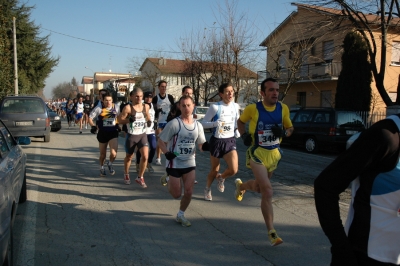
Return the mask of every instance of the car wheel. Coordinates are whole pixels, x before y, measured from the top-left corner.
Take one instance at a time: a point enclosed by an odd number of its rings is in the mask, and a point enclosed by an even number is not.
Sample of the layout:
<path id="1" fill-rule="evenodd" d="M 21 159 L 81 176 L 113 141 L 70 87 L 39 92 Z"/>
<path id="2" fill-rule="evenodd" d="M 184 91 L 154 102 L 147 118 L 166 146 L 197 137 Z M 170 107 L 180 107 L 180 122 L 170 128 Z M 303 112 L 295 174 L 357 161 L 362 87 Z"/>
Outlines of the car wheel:
<path id="1" fill-rule="evenodd" d="M 44 137 L 44 142 L 50 142 L 50 134 L 46 135 Z"/>
<path id="2" fill-rule="evenodd" d="M 12 266 L 13 264 L 13 229 L 12 220 L 10 224 L 10 229 L 9 238 L 7 246 L 7 252 L 2 266 Z"/>
<path id="3" fill-rule="evenodd" d="M 316 153 L 318 151 L 318 147 L 317 140 L 316 141 L 315 137 L 309 136 L 311 137 L 307 137 L 305 143 L 305 148 L 307 152 L 312 153 Z"/>
<path id="4" fill-rule="evenodd" d="M 27 198 L 27 190 L 26 177 L 26 173 L 25 171 L 24 176 L 23 182 L 22 186 L 19 199 L 19 203 L 22 203 L 26 202 Z"/>

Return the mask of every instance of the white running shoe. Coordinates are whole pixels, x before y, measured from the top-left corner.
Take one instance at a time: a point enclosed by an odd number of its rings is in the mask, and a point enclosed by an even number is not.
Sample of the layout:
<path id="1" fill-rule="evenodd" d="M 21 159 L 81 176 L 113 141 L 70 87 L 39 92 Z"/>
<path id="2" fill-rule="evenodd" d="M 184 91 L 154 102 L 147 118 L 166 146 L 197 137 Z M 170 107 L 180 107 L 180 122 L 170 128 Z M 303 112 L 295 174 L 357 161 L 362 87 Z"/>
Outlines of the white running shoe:
<path id="1" fill-rule="evenodd" d="M 181 224 L 183 227 L 187 227 L 191 226 L 191 223 L 183 216 L 185 215 L 180 215 L 182 216 L 177 216 L 176 218 L 176 222 L 181 223 Z"/>
<path id="2" fill-rule="evenodd" d="M 224 180 L 221 176 L 221 174 L 217 174 L 217 177 L 216 178 L 218 182 L 217 187 L 220 192 L 224 192 L 225 187 L 224 184 L 225 178 Z"/>
<path id="3" fill-rule="evenodd" d="M 142 188 L 147 188 L 147 186 L 144 181 L 144 179 L 142 176 L 141 178 L 137 177 L 135 180 L 135 182 L 142 186 Z"/>
<path id="4" fill-rule="evenodd" d="M 161 165 L 161 158 L 156 158 L 155 164 L 157 165 Z"/>
<path id="5" fill-rule="evenodd" d="M 204 199 L 207 201 L 212 201 L 211 188 L 207 189 L 206 187 L 204 190 Z"/>

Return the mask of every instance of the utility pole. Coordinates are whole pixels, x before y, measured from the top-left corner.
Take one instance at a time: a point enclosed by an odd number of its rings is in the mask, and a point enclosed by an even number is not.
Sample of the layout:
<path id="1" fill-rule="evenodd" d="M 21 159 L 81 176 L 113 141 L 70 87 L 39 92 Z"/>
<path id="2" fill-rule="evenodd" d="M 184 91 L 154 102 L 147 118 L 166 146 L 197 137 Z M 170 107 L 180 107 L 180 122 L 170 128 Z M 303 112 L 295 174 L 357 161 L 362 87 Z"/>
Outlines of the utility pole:
<path id="1" fill-rule="evenodd" d="M 17 18 L 13 17 L 13 36 L 14 54 L 14 76 L 15 74 L 14 81 L 15 95 L 18 95 L 18 73 L 17 58 L 17 54 L 16 37 L 16 19 Z"/>

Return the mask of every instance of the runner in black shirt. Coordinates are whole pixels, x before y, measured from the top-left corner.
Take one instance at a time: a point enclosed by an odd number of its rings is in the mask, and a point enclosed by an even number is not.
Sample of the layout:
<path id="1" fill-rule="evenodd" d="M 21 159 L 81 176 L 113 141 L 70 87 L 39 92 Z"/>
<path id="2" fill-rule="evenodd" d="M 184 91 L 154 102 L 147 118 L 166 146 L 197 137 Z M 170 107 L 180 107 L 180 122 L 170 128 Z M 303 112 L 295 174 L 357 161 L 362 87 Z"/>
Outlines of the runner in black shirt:
<path id="1" fill-rule="evenodd" d="M 89 95 L 86 95 L 84 102 L 83 100 L 84 106 L 84 117 L 83 122 L 85 126 L 85 129 L 89 128 L 88 127 L 89 115 L 91 110 L 92 104 L 91 100 Z"/>

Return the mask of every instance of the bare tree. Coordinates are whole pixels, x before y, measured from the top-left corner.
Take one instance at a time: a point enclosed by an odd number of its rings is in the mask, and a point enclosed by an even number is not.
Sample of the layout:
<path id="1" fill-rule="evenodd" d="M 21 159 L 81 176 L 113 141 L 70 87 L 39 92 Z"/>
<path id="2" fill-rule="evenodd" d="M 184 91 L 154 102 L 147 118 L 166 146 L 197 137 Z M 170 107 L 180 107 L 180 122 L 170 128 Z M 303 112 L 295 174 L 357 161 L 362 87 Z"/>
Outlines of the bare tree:
<path id="1" fill-rule="evenodd" d="M 349 27 L 348 23 L 350 23 L 352 28 L 359 32 L 368 46 L 368 52 L 370 59 L 372 71 L 377 89 L 382 99 L 386 106 L 390 106 L 394 104 L 385 88 L 384 81 L 387 62 L 387 57 L 388 39 L 391 33 L 399 33 L 399 19 L 400 9 L 398 0 L 355 1 L 333 0 L 317 0 L 313 1 L 304 1 L 308 5 L 312 4 L 323 7 L 335 8 L 342 11 L 334 16 L 336 27 L 339 28 Z"/>
<path id="2" fill-rule="evenodd" d="M 237 1 L 233 1 L 225 0 L 225 7 L 218 6 L 217 12 L 214 12 L 216 20 L 216 24 L 222 31 L 219 48 L 221 61 L 219 61 L 225 65 L 221 65 L 220 74 L 225 77 L 225 82 L 232 82 L 236 90 L 235 93 L 235 101 L 237 101 L 241 89 L 240 82 L 240 66 L 248 66 L 247 62 L 252 61 L 250 60 L 251 55 L 250 51 L 253 50 L 256 45 L 257 36 L 254 30 L 253 23 L 248 18 L 245 12 L 238 14 Z"/>
<path id="3" fill-rule="evenodd" d="M 135 73 L 135 76 L 140 74 L 140 78 L 135 86 L 138 87 L 142 82 L 146 82 L 150 85 L 145 86 L 141 86 L 143 90 L 151 90 L 155 95 L 155 89 L 160 78 L 160 73 L 152 70 L 148 70 L 140 71 L 141 66 L 145 62 L 146 58 L 166 58 L 170 56 L 168 52 L 164 52 L 163 47 L 158 50 L 146 50 L 145 55 L 138 57 L 134 57 L 128 58 L 126 67 L 130 73 Z"/>
<path id="4" fill-rule="evenodd" d="M 72 98 L 76 96 L 76 91 L 74 91 L 73 85 L 69 82 L 64 82 L 57 84 L 52 90 L 52 97 L 53 99 L 64 98 L 68 98 L 66 97 Z"/>
<path id="5" fill-rule="evenodd" d="M 240 82 L 243 78 L 243 74 L 248 74 L 242 69 L 255 65 L 251 63 L 256 61 L 254 52 L 258 49 L 255 42 L 256 38 L 245 13 L 237 15 L 237 1 L 231 1 L 225 0 L 225 7 L 217 6 L 215 13 L 214 11 L 216 21 L 210 26 L 203 27 L 199 30 L 194 30 L 180 38 L 179 46 L 185 57 L 187 59 L 186 74 L 191 80 L 190 84 L 194 89 L 196 101 L 204 101 L 205 104 L 218 95 L 217 89 L 220 83 L 229 82 L 234 83 L 235 93 L 235 101 L 237 101 L 240 94 L 240 90 L 244 88 Z M 258 86 L 254 83 L 253 87 Z"/>
<path id="6" fill-rule="evenodd" d="M 291 30 L 276 29 L 260 44 L 268 48 L 267 61 L 267 69 L 266 67 L 267 76 L 278 79 L 281 83 L 281 93 L 280 98 L 283 102 L 293 85 L 302 80 L 313 80 L 313 68 L 311 65 L 327 62 L 323 56 L 324 52 L 316 47 L 323 47 L 320 44 L 327 38 L 332 39 L 343 34 L 341 30 L 335 28 L 334 17 L 328 14 L 321 12 L 309 13 L 301 15 L 294 11 L 284 22 L 291 27 Z M 333 58 L 336 54 L 340 54 L 342 50 L 342 46 L 336 46 L 332 51 L 330 56 Z"/>

